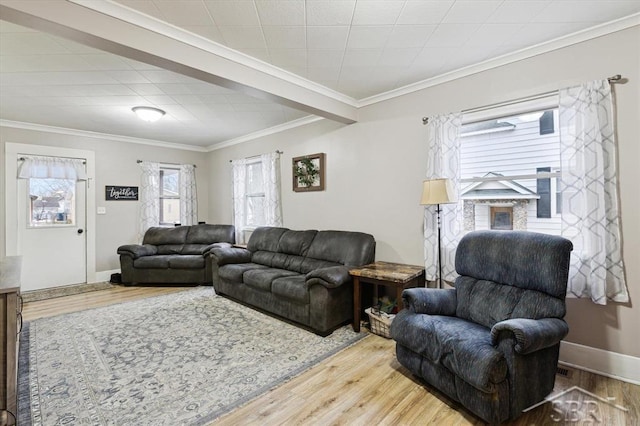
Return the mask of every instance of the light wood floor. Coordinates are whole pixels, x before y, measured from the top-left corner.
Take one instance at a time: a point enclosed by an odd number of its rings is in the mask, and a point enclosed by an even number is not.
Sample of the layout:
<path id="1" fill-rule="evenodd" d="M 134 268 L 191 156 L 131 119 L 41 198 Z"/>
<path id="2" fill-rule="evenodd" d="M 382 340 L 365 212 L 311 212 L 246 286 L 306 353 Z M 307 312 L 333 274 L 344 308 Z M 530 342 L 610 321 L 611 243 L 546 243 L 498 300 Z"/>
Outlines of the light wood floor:
<path id="1" fill-rule="evenodd" d="M 214 422 L 215 425 L 459 425 L 480 425 L 484 423 L 445 396 L 415 379 L 395 360 L 394 341 L 370 334 L 354 345 L 344 350 L 290 381 L 272 390 Z M 581 400 L 589 397 L 581 392 L 572 391 L 569 395 L 576 401 L 572 407 L 568 403 L 555 406 L 549 403 L 527 412 L 511 425 L 573 425 L 592 424 L 615 425 L 640 425 L 640 386 L 634 385 L 572 368 L 569 378 L 557 376 L 554 395 L 575 386 L 604 398 L 615 398 L 614 404 Z M 23 312 L 24 320 L 29 320 L 152 296 L 187 290 L 189 288 L 155 287 L 127 287 L 115 286 L 110 289 L 34 302 L 26 303 Z"/>

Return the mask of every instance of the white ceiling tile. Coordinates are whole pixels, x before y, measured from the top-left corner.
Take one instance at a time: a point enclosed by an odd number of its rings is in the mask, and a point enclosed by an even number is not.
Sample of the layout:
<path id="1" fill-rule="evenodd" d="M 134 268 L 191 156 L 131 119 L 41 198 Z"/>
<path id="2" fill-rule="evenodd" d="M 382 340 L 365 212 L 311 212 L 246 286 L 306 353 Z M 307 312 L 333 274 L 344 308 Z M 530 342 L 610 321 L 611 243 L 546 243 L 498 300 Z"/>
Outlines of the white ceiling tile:
<path id="1" fill-rule="evenodd" d="M 383 50 L 377 62 L 377 66 L 386 67 L 407 67 L 411 65 L 422 50 L 419 48 L 410 48 L 404 49 L 392 48 L 388 48 Z"/>
<path id="2" fill-rule="evenodd" d="M 486 21 L 502 2 L 502 0 L 484 1 L 486 0 L 459 0 L 455 2 L 442 21 L 444 23 L 481 23 Z"/>
<path id="3" fill-rule="evenodd" d="M 126 86 L 139 95 L 145 96 L 152 95 L 164 95 L 164 92 L 160 88 L 153 84 L 129 84 Z"/>
<path id="4" fill-rule="evenodd" d="M 304 49 L 270 49 L 269 52 L 271 60 L 274 65 L 281 67 L 293 66 L 294 67 L 299 66 L 306 66 L 307 60 L 307 51 Z"/>
<path id="5" fill-rule="evenodd" d="M 290 48 L 306 48 L 306 39 L 305 28 L 302 26 L 291 27 L 291 26 L 282 27 L 278 26 L 269 26 L 267 27 L 263 27 L 263 31 L 266 42 L 269 49 Z"/>
<path id="6" fill-rule="evenodd" d="M 455 0 L 449 0 L 447 1 L 407 1 L 397 21 L 398 24 L 408 24 L 412 25 L 421 24 L 437 24 L 441 22 L 453 4 Z"/>
<path id="7" fill-rule="evenodd" d="M 335 49 L 333 50 L 327 50 L 311 49 L 307 51 L 307 64 L 309 68 L 309 75 L 311 75 L 311 70 L 315 68 L 336 67 L 340 68 L 344 54 L 344 50 Z"/>
<path id="8" fill-rule="evenodd" d="M 576 32 L 585 28 L 585 23 L 579 23 L 568 24 L 558 23 L 529 23 L 531 24 L 526 24 L 509 39 L 505 41 L 504 45 L 523 46 L 530 46 L 554 39 L 566 34 Z"/>
<path id="9" fill-rule="evenodd" d="M 382 50 L 380 49 L 348 49 L 345 53 L 342 63 L 343 67 L 372 67 L 376 65 L 381 54 Z"/>
<path id="10" fill-rule="evenodd" d="M 267 47 L 265 42 L 261 27 L 250 27 L 228 26 L 220 26 L 219 28 L 225 41 L 226 45 L 232 48 L 265 48 Z"/>
<path id="11" fill-rule="evenodd" d="M 111 71 L 105 71 L 105 75 L 106 74 L 113 78 L 117 81 L 124 84 L 142 84 L 152 82 L 161 82 L 161 79 L 155 76 L 163 75 L 167 75 L 168 71 L 144 71 L 140 72 L 133 70 L 125 71 L 127 70 L 113 70 Z M 146 73 L 155 80 L 147 79 L 149 78 L 141 73 Z"/>
<path id="12" fill-rule="evenodd" d="M 364 25 L 368 26 L 373 25 L 391 25 L 396 23 L 402 9 L 404 3 L 399 1 L 368 1 L 364 2 L 360 1 L 356 3 L 356 5 L 352 25 Z"/>
<path id="13" fill-rule="evenodd" d="M 203 102 L 209 105 L 215 105 L 228 104 L 228 100 L 226 96 L 221 94 L 207 94 L 205 95 L 199 95 Z"/>
<path id="14" fill-rule="evenodd" d="M 355 0 L 334 0 L 330 1 L 316 1 L 306 2 L 306 24 L 309 26 L 321 26 L 350 25 L 352 20 L 356 2 Z"/>
<path id="15" fill-rule="evenodd" d="M 425 47 L 458 47 L 464 45 L 474 32 L 478 30 L 481 24 L 440 24 L 433 33 L 425 45 Z"/>
<path id="16" fill-rule="evenodd" d="M 307 27 L 307 47 L 311 49 L 344 49 L 346 46 L 349 33 L 349 26 L 317 26 L 315 27 Z"/>
<path id="17" fill-rule="evenodd" d="M 361 26 L 359 27 L 352 27 L 349 36 L 347 46 L 349 48 L 383 48 L 385 45 L 393 29 L 393 26 Z"/>
<path id="18" fill-rule="evenodd" d="M 162 18 L 162 14 L 158 8 L 157 8 L 152 0 L 118 0 L 118 3 L 124 4 L 124 5 L 139 11 L 145 14 L 158 18 Z"/>
<path id="19" fill-rule="evenodd" d="M 255 0 L 256 5 L 261 24 L 264 26 L 276 25 L 277 26 L 303 26 L 305 23 L 305 15 L 304 2 L 297 0 Z"/>
<path id="20" fill-rule="evenodd" d="M 199 1 L 186 1 L 164 0 L 154 0 L 154 4 L 160 11 L 167 22 L 177 25 L 192 25 L 196 26 L 203 25 L 211 25 L 213 24 L 208 11 L 203 2 Z"/>
<path id="21" fill-rule="evenodd" d="M 22 33 L 27 32 L 37 33 L 40 31 L 26 27 L 11 23 L 11 22 L 0 20 L 0 33 L 4 34 L 5 33 L 18 32 Z"/>
<path id="22" fill-rule="evenodd" d="M 235 50 L 239 52 L 243 53 L 253 58 L 261 60 L 268 63 L 271 61 L 268 48 L 253 48 L 255 49 L 247 48 L 240 48 Z"/>
<path id="23" fill-rule="evenodd" d="M 52 54 L 63 54 L 71 52 L 56 40 L 45 34 L 41 33 L 25 32 L 19 33 L 3 33 L 0 39 L 0 52 L 4 55 L 19 55 Z"/>
<path id="24" fill-rule="evenodd" d="M 157 83 L 156 86 L 164 93 L 170 95 L 175 95 L 195 93 L 200 93 L 196 90 L 192 90 L 188 84 L 178 83 Z"/>
<path id="25" fill-rule="evenodd" d="M 260 22 L 255 4 L 250 0 L 246 1 L 242 0 L 216 1 L 205 0 L 205 4 L 209 11 L 213 19 L 218 26 L 260 26 Z"/>
<path id="26" fill-rule="evenodd" d="M 525 25 L 518 23 L 516 24 L 485 24 L 480 27 L 467 42 L 464 47 L 473 46 L 491 48 L 505 43 L 512 39 L 512 37 Z"/>
<path id="27" fill-rule="evenodd" d="M 86 63 L 90 65 L 91 69 L 98 70 L 130 70 L 131 68 L 128 64 L 119 57 L 115 55 L 109 54 L 82 54 L 77 56 L 83 59 Z"/>
<path id="28" fill-rule="evenodd" d="M 400 25 L 395 26 L 387 42 L 386 47 L 389 48 L 403 48 L 422 47 L 437 27 L 434 25 Z"/>
<path id="29" fill-rule="evenodd" d="M 557 1 L 552 2 L 538 15 L 534 18 L 533 22 L 549 22 L 576 23 L 581 22 L 594 23 L 612 20 L 640 11 L 640 1 L 597 1 L 587 0 L 569 1 L 565 0 Z"/>
<path id="30" fill-rule="evenodd" d="M 528 23 L 542 11 L 550 2 L 550 0 L 543 0 L 541 1 L 506 1 L 500 5 L 486 21 L 488 23 Z"/>
<path id="31" fill-rule="evenodd" d="M 329 67 L 329 66 L 321 67 L 323 66 L 317 66 L 315 67 L 310 67 L 308 71 L 308 78 L 313 81 L 319 82 L 328 81 L 337 81 L 339 77 L 340 73 L 340 66 Z"/>

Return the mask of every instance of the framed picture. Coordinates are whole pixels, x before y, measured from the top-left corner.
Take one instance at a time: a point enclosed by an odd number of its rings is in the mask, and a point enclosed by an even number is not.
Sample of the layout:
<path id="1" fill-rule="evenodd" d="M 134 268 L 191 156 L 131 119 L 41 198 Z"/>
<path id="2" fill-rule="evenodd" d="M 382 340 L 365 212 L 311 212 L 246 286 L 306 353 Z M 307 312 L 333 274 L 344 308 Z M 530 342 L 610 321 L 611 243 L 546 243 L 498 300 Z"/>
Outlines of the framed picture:
<path id="1" fill-rule="evenodd" d="M 293 190 L 296 192 L 321 191 L 325 188 L 325 153 L 314 154 L 292 158 L 293 178 Z"/>

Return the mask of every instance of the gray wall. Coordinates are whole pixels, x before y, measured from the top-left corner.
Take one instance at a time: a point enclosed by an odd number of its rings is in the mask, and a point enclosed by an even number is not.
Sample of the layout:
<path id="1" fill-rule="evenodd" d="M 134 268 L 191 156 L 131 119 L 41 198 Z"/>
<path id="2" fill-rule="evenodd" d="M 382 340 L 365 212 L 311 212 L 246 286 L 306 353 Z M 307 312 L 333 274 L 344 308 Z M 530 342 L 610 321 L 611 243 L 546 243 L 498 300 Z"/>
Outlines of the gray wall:
<path id="1" fill-rule="evenodd" d="M 105 185 L 139 186 L 141 171 L 136 159 L 152 161 L 196 164 L 199 210 L 199 220 L 208 221 L 207 205 L 210 192 L 208 184 L 208 166 L 205 153 L 114 141 L 5 127 L 0 127 L 0 162 L 2 169 L 0 176 L 0 230 L 1 242 L 0 255 L 5 255 L 5 178 L 4 168 L 5 142 L 72 148 L 95 151 L 96 191 L 96 206 L 106 207 L 107 215 L 96 215 L 96 212 L 88 212 L 96 217 L 96 272 L 119 269 L 119 262 L 116 250 L 119 245 L 136 242 L 137 232 L 138 203 L 133 201 L 105 201 Z"/>
<path id="2" fill-rule="evenodd" d="M 425 116 L 473 108 L 545 92 L 620 73 L 629 80 L 627 84 L 615 86 L 618 117 L 620 192 L 627 279 L 632 301 L 640 297 L 640 263 L 632 261 L 640 250 L 640 201 L 637 188 L 640 177 L 639 123 L 640 111 L 640 26 L 486 71 L 360 109 L 359 122 L 347 127 L 324 121 L 212 152 L 210 160 L 211 190 L 209 212 L 213 221 L 231 222 L 231 180 L 228 160 L 262 153 L 278 149 L 282 150 L 283 214 L 285 226 L 296 229 L 339 229 L 364 231 L 373 234 L 378 242 L 377 259 L 415 264 L 423 264 L 423 208 L 418 205 L 422 181 L 426 173 L 426 130 L 420 119 Z M 569 299 L 567 319 L 571 330 L 567 340 L 574 343 L 640 357 L 640 341 L 637 337 L 637 327 L 640 322 L 640 309 L 629 304 L 611 303 L 603 308 L 587 300 Z M 327 184 L 324 192 L 294 193 L 291 187 L 291 158 L 319 152 L 327 153 Z"/>

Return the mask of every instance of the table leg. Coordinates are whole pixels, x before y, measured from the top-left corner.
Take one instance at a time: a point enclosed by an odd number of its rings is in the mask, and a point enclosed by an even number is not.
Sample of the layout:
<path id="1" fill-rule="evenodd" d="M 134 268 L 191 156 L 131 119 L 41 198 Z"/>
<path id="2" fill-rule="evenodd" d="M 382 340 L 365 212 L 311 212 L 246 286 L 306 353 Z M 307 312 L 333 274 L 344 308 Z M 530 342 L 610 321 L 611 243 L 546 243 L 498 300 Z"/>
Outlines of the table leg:
<path id="1" fill-rule="evenodd" d="M 356 275 L 353 279 L 353 288 L 354 292 L 353 297 L 354 308 L 353 317 L 353 322 L 352 327 L 355 332 L 360 332 L 360 315 L 361 305 L 360 284 L 360 280 Z"/>

